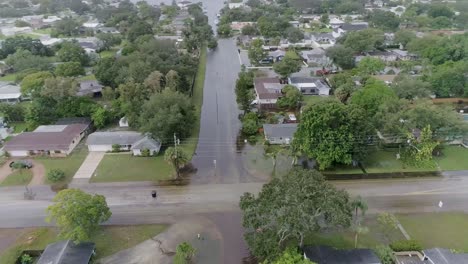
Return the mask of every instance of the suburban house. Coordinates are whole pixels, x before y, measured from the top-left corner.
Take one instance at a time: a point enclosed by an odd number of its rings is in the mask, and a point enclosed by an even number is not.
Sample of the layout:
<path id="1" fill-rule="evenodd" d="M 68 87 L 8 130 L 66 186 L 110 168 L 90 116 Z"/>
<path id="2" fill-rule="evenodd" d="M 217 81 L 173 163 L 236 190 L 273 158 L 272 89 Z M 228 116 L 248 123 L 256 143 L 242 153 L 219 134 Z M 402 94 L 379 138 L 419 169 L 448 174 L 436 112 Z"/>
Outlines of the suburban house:
<path id="1" fill-rule="evenodd" d="M 404 252 L 394 252 L 396 263 L 399 264 L 404 264 L 408 263 L 413 264 L 449 264 L 468 263 L 468 253 L 456 253 L 449 249 L 437 248 L 433 248 L 431 249 L 427 249 L 420 252 L 416 251 Z"/>
<path id="2" fill-rule="evenodd" d="M 330 93 L 331 88 L 330 87 L 326 82 L 321 79 L 323 78 L 311 77 L 289 77 L 287 82 L 291 85 L 295 86 L 305 95 L 321 95 L 328 96 Z"/>
<path id="3" fill-rule="evenodd" d="M 254 83 L 254 87 L 256 95 L 255 101 L 259 110 L 266 109 L 272 109 L 276 108 L 276 103 L 278 99 L 282 96 L 282 89 L 285 85 L 280 83 L 280 80 L 277 78 L 255 78 Z"/>
<path id="4" fill-rule="evenodd" d="M 263 127 L 265 138 L 270 144 L 282 144 L 289 145 L 292 141 L 295 132 L 296 132 L 298 124 L 296 123 L 290 123 L 286 124 L 264 124 Z"/>
<path id="5" fill-rule="evenodd" d="M 91 263 L 91 259 L 95 254 L 95 244 L 91 242 L 84 242 L 76 244 L 70 240 L 60 241 L 55 243 L 49 244 L 41 255 L 39 259 L 35 264 L 87 264 Z"/>
<path id="6" fill-rule="evenodd" d="M 306 246 L 303 250 L 304 254 L 304 258 L 316 263 L 339 264 L 381 264 L 381 262 L 374 252 L 370 249 L 360 249 L 344 250 L 340 250 L 327 246 Z"/>
<path id="7" fill-rule="evenodd" d="M 274 62 L 278 62 L 281 61 L 284 57 L 286 53 L 286 51 L 282 50 L 277 50 L 273 51 L 270 51 L 269 53 L 269 57 L 273 59 Z"/>
<path id="8" fill-rule="evenodd" d="M 324 48 L 328 48 L 334 46 L 336 43 L 336 39 L 332 33 L 317 33 L 313 34 L 310 34 L 310 37 L 312 41 L 312 43 L 315 48 L 320 48 L 318 47 Z"/>
<path id="9" fill-rule="evenodd" d="M 233 21 L 235 22 L 231 22 L 230 26 L 233 31 L 241 31 L 244 27 L 250 25 L 248 26 L 252 26 L 256 24 L 256 22 L 239 22 Z"/>
<path id="10" fill-rule="evenodd" d="M 14 104 L 15 103 L 21 102 L 21 94 L 20 87 L 17 85 L 12 84 L 5 82 L 0 82 L 0 103 L 10 103 Z"/>
<path id="11" fill-rule="evenodd" d="M 242 0 L 241 2 L 233 3 L 228 3 L 228 8 L 231 9 L 239 8 L 244 7 L 246 6 L 244 2 Z"/>
<path id="12" fill-rule="evenodd" d="M 40 126 L 32 132 L 24 132 L 14 137 L 9 141 L 5 143 L 4 149 L 13 157 L 22 157 L 38 155 L 47 155 L 53 157 L 63 157 L 69 155 L 87 133 L 89 130 L 90 122 L 86 123 L 81 123 L 58 125 L 46 125 Z"/>
<path id="13" fill-rule="evenodd" d="M 93 80 L 87 80 L 85 81 L 80 81 L 79 84 L 77 95 L 80 96 L 90 95 L 94 97 L 102 95 L 101 94 L 103 86 L 98 83 L 97 81 Z"/>
<path id="14" fill-rule="evenodd" d="M 310 66 L 327 66 L 331 64 L 331 59 L 326 56 L 326 53 L 324 49 L 320 48 L 315 48 L 317 49 L 301 51 L 301 55 L 304 61 L 305 62 Z"/>
<path id="15" fill-rule="evenodd" d="M 133 155 L 138 156 L 142 154 L 142 151 L 146 149 L 149 150 L 151 155 L 154 155 L 160 152 L 159 151 L 162 144 L 158 141 L 153 139 L 147 135 L 138 132 L 132 131 L 117 131 L 113 132 L 96 132 L 89 135 L 86 142 L 89 151 L 99 151 L 104 152 L 113 150 L 113 145 L 119 145 L 121 151 L 132 151 Z"/>
<path id="16" fill-rule="evenodd" d="M 396 61 L 398 57 L 397 56 L 395 53 L 388 51 L 371 51 L 373 52 L 368 52 L 364 55 L 362 55 L 356 56 L 355 60 L 356 62 L 360 62 L 363 58 L 368 57 L 376 58 L 381 60 L 385 62 L 392 62 Z"/>
<path id="17" fill-rule="evenodd" d="M 402 60 L 406 61 L 411 60 L 415 60 L 419 57 L 415 54 L 409 53 L 410 52 L 403 50 L 399 49 L 395 49 L 390 51 L 395 54 L 398 60 Z"/>
<path id="18" fill-rule="evenodd" d="M 193 3 L 189 1 L 181 1 L 177 3 L 177 6 L 181 9 L 185 9 Z"/>

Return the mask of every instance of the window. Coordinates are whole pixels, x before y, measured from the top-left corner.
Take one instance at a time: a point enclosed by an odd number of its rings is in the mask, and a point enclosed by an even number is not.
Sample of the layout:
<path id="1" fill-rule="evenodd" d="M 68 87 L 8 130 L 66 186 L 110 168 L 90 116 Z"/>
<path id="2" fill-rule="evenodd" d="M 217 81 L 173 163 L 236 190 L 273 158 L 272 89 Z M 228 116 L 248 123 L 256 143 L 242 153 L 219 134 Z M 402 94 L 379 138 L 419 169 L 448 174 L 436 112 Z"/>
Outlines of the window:
<path id="1" fill-rule="evenodd" d="M 62 152 L 59 150 L 54 150 L 54 153 L 58 154 Z"/>

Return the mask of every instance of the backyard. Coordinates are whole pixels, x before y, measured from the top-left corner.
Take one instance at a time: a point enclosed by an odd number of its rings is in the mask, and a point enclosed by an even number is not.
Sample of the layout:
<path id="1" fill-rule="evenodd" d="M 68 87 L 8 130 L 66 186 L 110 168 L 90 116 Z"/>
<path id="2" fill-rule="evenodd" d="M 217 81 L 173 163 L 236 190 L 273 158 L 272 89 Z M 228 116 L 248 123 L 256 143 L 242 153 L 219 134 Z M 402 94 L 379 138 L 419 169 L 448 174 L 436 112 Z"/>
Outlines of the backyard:
<path id="1" fill-rule="evenodd" d="M 151 238 L 164 231 L 168 227 L 164 225 L 138 225 L 136 226 L 106 226 L 94 233 L 90 240 L 96 243 L 96 259 L 108 256 L 124 249 L 131 247 Z M 49 244 L 60 240 L 57 236 L 57 230 L 53 228 L 35 228 L 35 229 L 23 231 L 18 229 L 16 232 L 22 232 L 21 236 L 17 239 L 11 247 L 7 248 L 4 252 L 0 252 L 0 264 L 9 264 L 14 263 L 23 250 L 43 250 Z M 0 233 L 10 231 L 7 229 L 0 229 Z"/>
<path id="2" fill-rule="evenodd" d="M 421 242 L 424 248 L 429 248 L 440 247 L 449 249 L 453 249 L 464 252 L 468 252 L 468 214 L 460 213 L 429 213 L 425 214 L 396 215 L 402 225 L 412 238 Z"/>
<path id="3" fill-rule="evenodd" d="M 136 157 L 129 154 L 106 154 L 100 163 L 96 170 L 95 175 L 91 178 L 90 182 L 114 182 L 137 181 L 152 181 L 167 180 L 171 178 L 174 173 L 173 169 L 169 163 L 165 162 L 163 154 L 161 152 L 157 157 Z"/>

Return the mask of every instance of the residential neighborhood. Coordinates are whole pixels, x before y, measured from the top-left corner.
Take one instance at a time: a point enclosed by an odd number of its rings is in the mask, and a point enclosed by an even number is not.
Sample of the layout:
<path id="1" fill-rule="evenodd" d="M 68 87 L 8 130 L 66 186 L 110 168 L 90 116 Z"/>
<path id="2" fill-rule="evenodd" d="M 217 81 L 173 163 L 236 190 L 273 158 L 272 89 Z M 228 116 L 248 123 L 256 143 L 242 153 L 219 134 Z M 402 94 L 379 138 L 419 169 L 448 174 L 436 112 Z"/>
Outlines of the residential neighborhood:
<path id="1" fill-rule="evenodd" d="M 468 190 L 468 2 L 463 0 L 160 0 L 156 1 L 110 0 L 0 0 L 0 264 L 65 263 L 69 264 L 188 263 L 406 264 L 410 263 L 447 264 L 468 263 Z"/>

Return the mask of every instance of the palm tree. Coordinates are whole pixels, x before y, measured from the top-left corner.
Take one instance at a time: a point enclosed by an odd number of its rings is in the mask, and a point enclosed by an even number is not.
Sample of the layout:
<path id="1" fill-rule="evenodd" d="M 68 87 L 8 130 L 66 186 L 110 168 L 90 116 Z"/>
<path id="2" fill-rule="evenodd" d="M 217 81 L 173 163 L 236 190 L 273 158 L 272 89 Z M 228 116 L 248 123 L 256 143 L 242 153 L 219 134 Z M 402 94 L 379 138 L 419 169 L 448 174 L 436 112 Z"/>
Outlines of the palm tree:
<path id="1" fill-rule="evenodd" d="M 360 210 L 363 216 L 368 209 L 368 207 L 366 203 L 362 198 L 361 196 L 357 196 L 351 203 L 351 205 L 355 211 L 355 223 L 359 222 L 358 221 L 358 211 Z"/>
<path id="2" fill-rule="evenodd" d="M 171 164 L 174 168 L 176 172 L 176 179 L 179 179 L 180 175 L 180 168 L 186 165 L 189 160 L 189 159 L 188 155 L 180 148 L 170 147 L 166 149 L 164 157 L 165 161 Z"/>
<path id="3" fill-rule="evenodd" d="M 357 248 L 358 241 L 358 237 L 360 234 L 364 234 L 369 232 L 369 229 L 367 227 L 361 226 L 360 224 L 352 226 L 355 233 L 355 248 Z"/>

